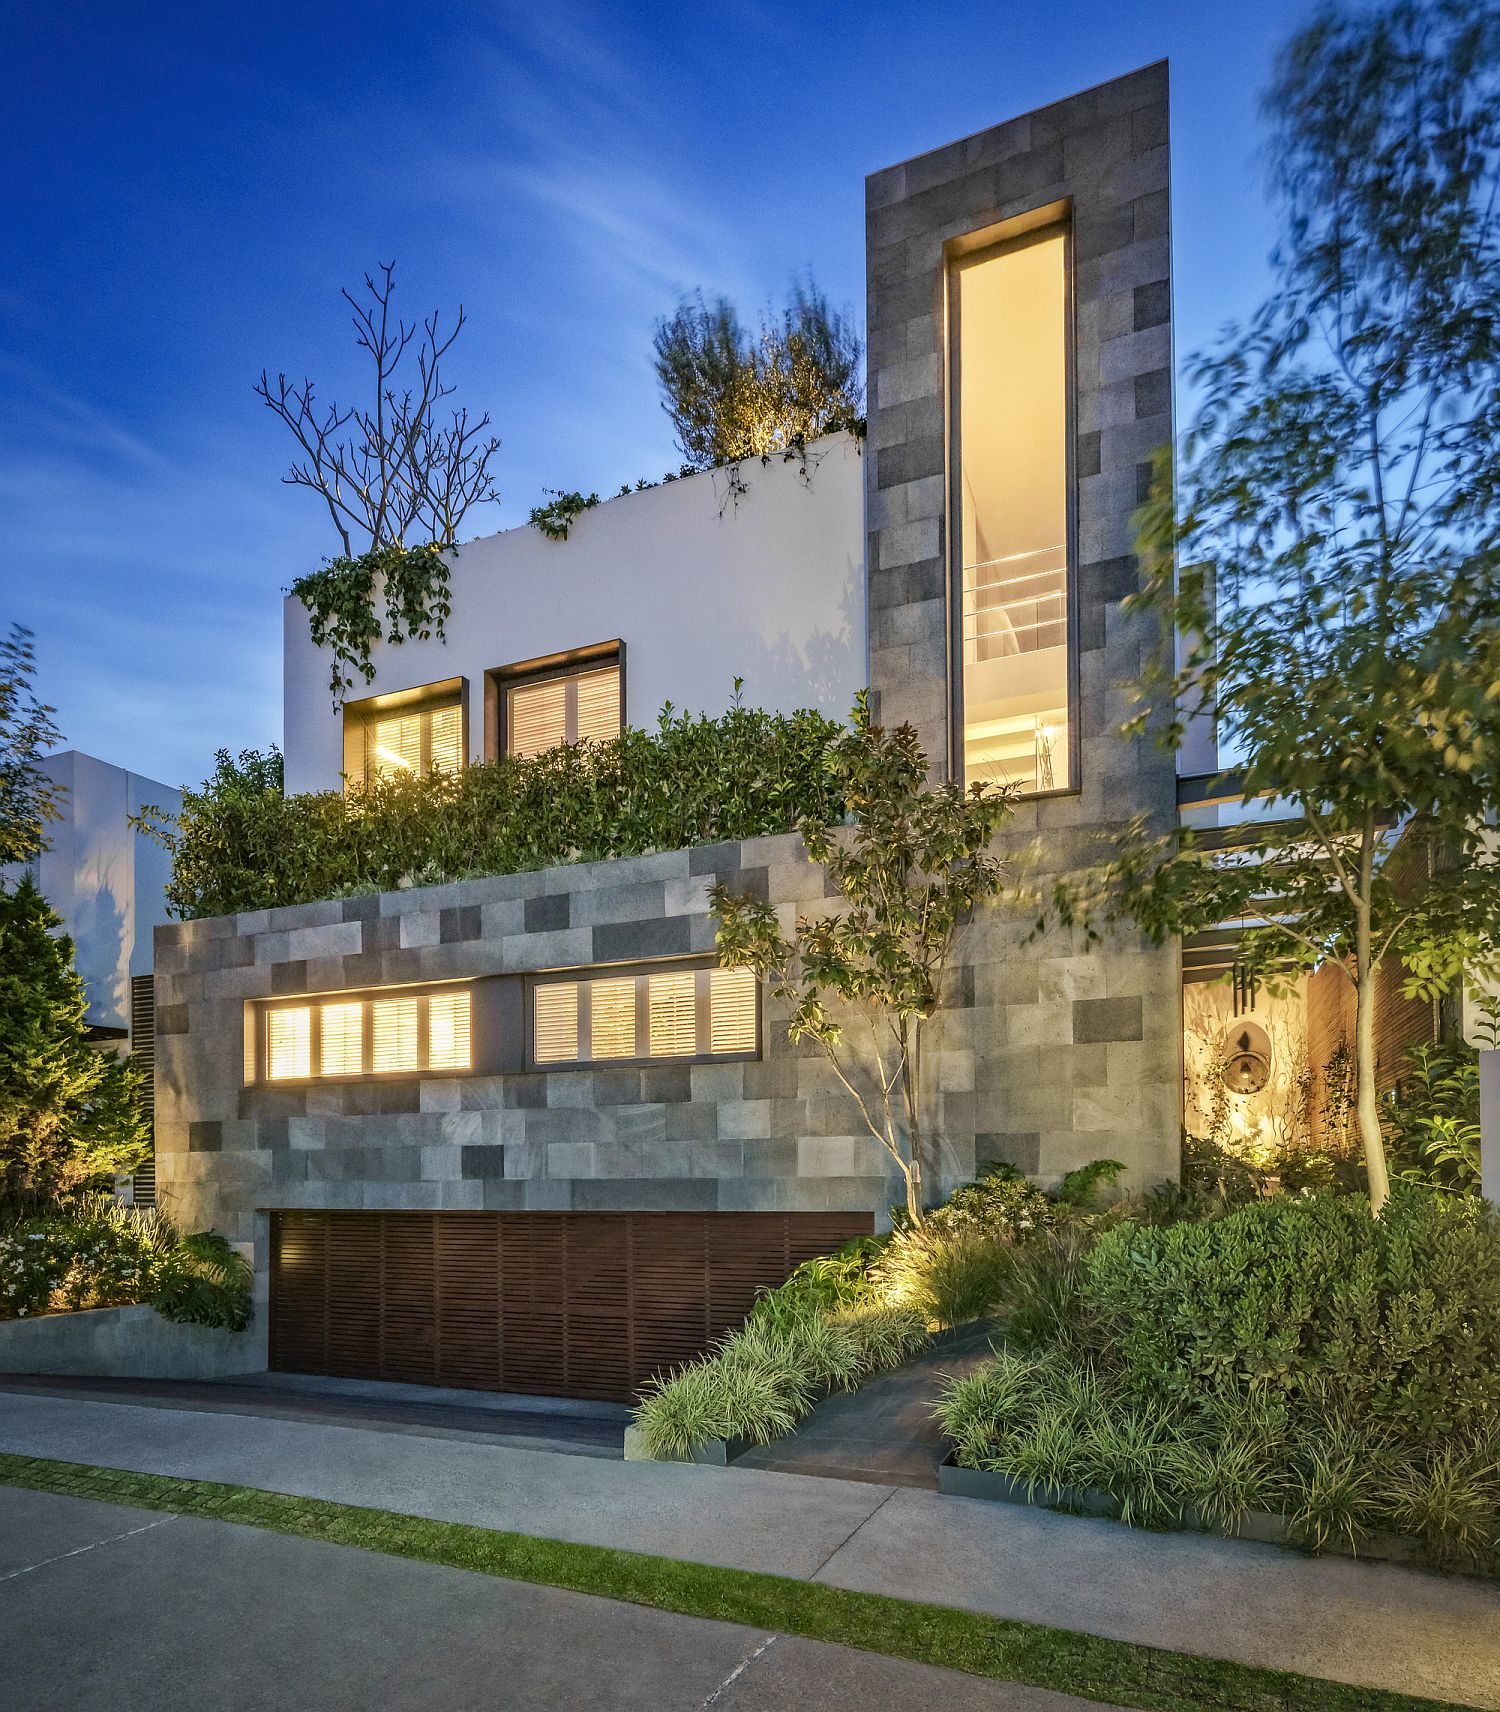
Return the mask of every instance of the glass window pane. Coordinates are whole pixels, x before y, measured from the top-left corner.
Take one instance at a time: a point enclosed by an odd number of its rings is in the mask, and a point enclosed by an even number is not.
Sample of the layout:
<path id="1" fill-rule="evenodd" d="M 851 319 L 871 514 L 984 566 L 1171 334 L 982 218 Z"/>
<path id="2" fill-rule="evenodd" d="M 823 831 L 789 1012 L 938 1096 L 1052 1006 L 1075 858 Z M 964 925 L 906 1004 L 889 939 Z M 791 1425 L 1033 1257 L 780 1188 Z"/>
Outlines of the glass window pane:
<path id="1" fill-rule="evenodd" d="M 578 985 L 573 982 L 545 982 L 533 988 L 534 1059 L 538 1063 L 577 1061 L 578 1055 Z"/>
<path id="2" fill-rule="evenodd" d="M 466 991 L 431 995 L 429 1002 L 429 1043 L 428 1066 L 434 1069 L 468 1069 L 471 1063 L 471 1015 L 470 994 Z"/>
<path id="3" fill-rule="evenodd" d="M 372 1027 L 372 1069 L 378 1073 L 412 1070 L 419 1067 L 418 1048 L 418 1022 L 419 1000 L 414 997 L 374 1000 L 371 1005 Z"/>
<path id="4" fill-rule="evenodd" d="M 323 1005 L 320 1009 L 319 1073 L 326 1076 L 357 1075 L 363 1073 L 364 1004 L 358 1001 Z"/>
<path id="5" fill-rule="evenodd" d="M 757 980 L 752 970 L 746 969 L 716 969 L 710 970 L 710 1050 L 715 1053 L 737 1053 L 754 1052 L 757 1044 Z"/>
<path id="6" fill-rule="evenodd" d="M 594 1059 L 631 1058 L 636 1057 L 636 1015 L 637 979 L 630 977 L 591 981 L 589 985 L 591 1016 L 590 1056 Z"/>
<path id="7" fill-rule="evenodd" d="M 537 754 L 567 741 L 567 680 L 562 677 L 514 687 L 508 693 L 506 738 L 509 752 L 524 756 Z"/>
<path id="8" fill-rule="evenodd" d="M 1013 783 L 1026 792 L 1067 787 L 1070 782 L 1068 661 L 1066 236 L 1055 231 L 1026 242 L 956 263 L 959 496 L 961 519 L 963 738 L 964 778 Z"/>
<path id="9" fill-rule="evenodd" d="M 266 1013 L 267 1045 L 267 1074 L 270 1079 L 297 1079 L 309 1077 L 311 1073 L 311 1007 L 272 1009 Z"/>
<path id="10" fill-rule="evenodd" d="M 433 710 L 425 716 L 430 723 L 430 770 L 455 772 L 462 769 L 464 762 L 462 739 L 462 710 L 458 704 Z"/>
<path id="11" fill-rule="evenodd" d="M 421 770 L 421 753 L 422 718 L 419 713 L 404 716 L 380 719 L 374 723 L 371 733 L 368 774 L 382 778 Z"/>
<path id="12" fill-rule="evenodd" d="M 621 729 L 619 667 L 612 666 L 604 670 L 581 674 L 576 680 L 577 712 L 577 740 L 603 742 L 618 737 Z"/>
<path id="13" fill-rule="evenodd" d="M 648 980 L 649 1020 L 649 1052 L 651 1057 L 695 1054 L 696 1050 L 696 972 L 686 971 L 649 975 Z"/>

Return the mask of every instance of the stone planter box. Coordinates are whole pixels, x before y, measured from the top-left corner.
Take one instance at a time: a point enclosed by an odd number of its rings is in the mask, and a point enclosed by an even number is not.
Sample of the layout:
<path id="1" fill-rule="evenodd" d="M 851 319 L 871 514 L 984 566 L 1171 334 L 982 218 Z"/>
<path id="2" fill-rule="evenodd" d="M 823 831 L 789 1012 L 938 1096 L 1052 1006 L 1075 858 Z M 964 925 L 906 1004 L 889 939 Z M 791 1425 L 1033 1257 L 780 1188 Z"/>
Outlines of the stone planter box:
<path id="1" fill-rule="evenodd" d="M 253 1323 L 244 1333 L 168 1321 L 148 1305 L 141 1304 L 0 1321 L 0 1374 L 167 1379 L 208 1379 L 266 1371 L 265 1333 Z"/>
<path id="2" fill-rule="evenodd" d="M 1121 1506 L 1111 1495 L 1097 1489 L 1062 1487 L 1050 1498 L 1028 1495 L 1027 1483 L 1004 1473 L 959 1467 L 951 1450 L 938 1469 L 939 1494 L 1045 1508 L 1058 1513 L 1118 1521 Z M 1182 1511 L 1177 1525 L 1182 1531 L 1213 1532 L 1223 1537 L 1307 1549 L 1282 1514 L 1247 1510 L 1234 1533 L 1206 1525 L 1194 1510 Z M 1396 1562 L 1425 1562 L 1420 1544 L 1414 1537 L 1376 1530 L 1361 1540 L 1357 1553 L 1343 1541 L 1331 1541 L 1321 1549 L 1327 1553 Z"/>
<path id="3" fill-rule="evenodd" d="M 655 1460 L 668 1461 L 707 1466 L 724 1467 L 735 1460 L 749 1448 L 749 1441 L 738 1436 L 727 1441 L 721 1439 L 705 1440 L 695 1444 L 686 1455 L 665 1458 L 655 1457 L 647 1448 L 643 1429 L 631 1424 L 626 1428 L 624 1438 L 624 1460 Z"/>

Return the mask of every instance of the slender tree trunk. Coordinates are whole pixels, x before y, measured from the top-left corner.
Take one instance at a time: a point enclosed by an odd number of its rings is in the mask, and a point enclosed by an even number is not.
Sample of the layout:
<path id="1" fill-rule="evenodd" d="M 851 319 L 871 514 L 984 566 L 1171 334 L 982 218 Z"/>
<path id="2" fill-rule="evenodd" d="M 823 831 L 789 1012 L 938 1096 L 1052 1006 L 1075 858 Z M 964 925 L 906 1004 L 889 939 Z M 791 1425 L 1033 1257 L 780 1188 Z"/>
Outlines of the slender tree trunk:
<path id="1" fill-rule="evenodd" d="M 1371 932 L 1368 903 L 1356 913 L 1356 1021 L 1355 1028 L 1356 1120 L 1367 1169 L 1368 1191 L 1373 1214 L 1378 1218 L 1389 1196 L 1389 1180 L 1376 1099 L 1375 1011 L 1376 1001 L 1374 970 L 1371 965 Z"/>

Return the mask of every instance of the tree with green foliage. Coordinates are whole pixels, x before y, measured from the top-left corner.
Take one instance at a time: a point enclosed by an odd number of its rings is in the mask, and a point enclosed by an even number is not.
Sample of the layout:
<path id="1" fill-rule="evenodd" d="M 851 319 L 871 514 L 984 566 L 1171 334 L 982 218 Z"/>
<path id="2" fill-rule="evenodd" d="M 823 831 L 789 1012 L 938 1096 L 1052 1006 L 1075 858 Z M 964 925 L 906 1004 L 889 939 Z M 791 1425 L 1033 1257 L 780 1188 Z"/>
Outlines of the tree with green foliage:
<path id="1" fill-rule="evenodd" d="M 60 743 L 60 734 L 53 720 L 54 709 L 40 702 L 34 692 L 35 658 L 31 632 L 15 624 L 0 642 L 0 865 L 33 860 L 45 848 L 45 824 L 57 818 L 56 788 L 39 766 L 43 753 Z"/>
<path id="2" fill-rule="evenodd" d="M 846 828 L 804 817 L 798 826 L 809 857 L 822 866 L 841 907 L 828 914 L 798 917 L 793 936 L 784 934 L 774 905 L 716 882 L 711 891 L 720 961 L 726 968 L 750 967 L 790 1007 L 789 1038 L 817 1041 L 854 1102 L 871 1137 L 885 1150 L 903 1177 L 908 1216 L 919 1223 L 924 1214 L 924 1166 L 929 1132 L 924 1040 L 945 999 L 945 976 L 958 935 L 977 909 L 1001 896 L 1010 879 L 1006 864 L 990 850 L 994 835 L 1010 811 L 1010 792 L 984 783 L 928 785 L 928 761 L 910 724 L 889 731 L 871 722 L 867 693 L 860 693 L 851 729 L 831 746 L 827 764 L 853 824 Z M 851 1041 L 849 1025 L 863 1023 Z"/>
<path id="3" fill-rule="evenodd" d="M 74 967 L 72 942 L 28 876 L 13 890 L 0 885 L 0 1198 L 66 1196 L 86 1188 L 109 1185 L 116 1175 L 130 1172 L 146 1158 L 150 1143 L 149 1125 L 143 1111 L 139 1069 L 109 1052 L 96 1050 L 87 1042 L 84 987 Z"/>
<path id="4" fill-rule="evenodd" d="M 746 330 L 732 301 L 720 295 L 709 303 L 700 292 L 682 301 L 673 315 L 657 323 L 654 344 L 656 373 L 679 446 L 692 469 L 711 469 L 748 458 L 795 451 L 822 434 L 861 426 L 863 342 L 846 317 L 830 307 L 825 295 L 809 280 L 796 283 L 779 319 L 765 313 L 757 336 Z"/>
<path id="5" fill-rule="evenodd" d="M 1062 913 L 1131 917 L 1156 938 L 1246 921 L 1241 958 L 1273 991 L 1326 961 L 1353 984 L 1357 1124 L 1375 1209 L 1389 1187 L 1376 1095 L 1377 976 L 1399 964 L 1407 994 L 1429 996 L 1500 963 L 1500 861 L 1486 827 L 1500 807 L 1500 232 L 1500 17 L 1494 5 L 1399 1 L 1377 11 L 1326 9 L 1283 50 L 1265 107 L 1272 127 L 1272 185 L 1283 216 L 1271 295 L 1253 318 L 1193 366 L 1202 406 L 1184 449 L 1175 496 L 1163 479 L 1141 519 L 1142 603 L 1162 619 L 1162 644 L 1135 725 L 1178 747 L 1192 718 L 1213 717 L 1244 765 L 1231 787 L 1242 808 L 1214 837 L 1131 827 L 1103 874 L 1105 902 L 1063 887 Z M 1280 819 L 1265 812 L 1268 798 L 1293 805 Z"/>

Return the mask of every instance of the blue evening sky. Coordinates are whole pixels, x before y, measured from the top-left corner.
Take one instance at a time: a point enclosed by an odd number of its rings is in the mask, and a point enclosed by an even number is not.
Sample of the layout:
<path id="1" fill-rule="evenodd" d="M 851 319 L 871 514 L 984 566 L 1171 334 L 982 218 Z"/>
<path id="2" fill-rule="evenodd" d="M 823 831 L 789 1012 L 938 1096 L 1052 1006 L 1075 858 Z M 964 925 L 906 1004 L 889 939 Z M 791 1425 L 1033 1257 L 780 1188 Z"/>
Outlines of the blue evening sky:
<path id="1" fill-rule="evenodd" d="M 1179 357 L 1255 303 L 1271 238 L 1261 183 L 1257 102 L 1275 47 L 1306 9 L 1290 0 L 1228 5 L 1215 0 L 1055 0 L 712 5 L 285 0 L 56 0 L 26 8 L 14 0 L 0 10 L 6 96 L 0 107 L 0 622 L 30 625 L 67 744 L 173 783 L 204 777 L 215 750 L 279 742 L 281 589 L 336 546 L 320 501 L 279 484 L 292 441 L 250 392 L 262 365 L 316 378 L 326 398 L 363 379 L 338 288 L 394 256 L 407 315 L 464 304 L 471 320 L 449 364 L 464 401 L 495 416 L 501 505 L 469 519 L 469 536 L 520 522 L 548 487 L 609 490 L 678 463 L 650 369 L 651 324 L 687 289 L 725 290 L 752 314 L 803 268 L 863 318 L 863 175 L 1165 55 L 1172 61 Z"/>

